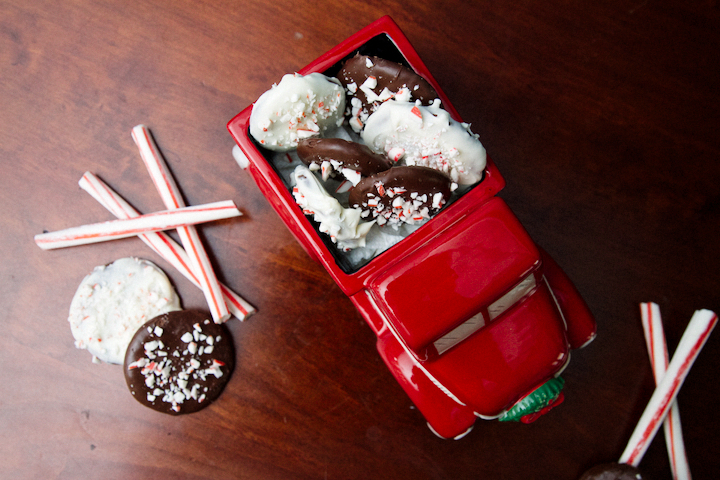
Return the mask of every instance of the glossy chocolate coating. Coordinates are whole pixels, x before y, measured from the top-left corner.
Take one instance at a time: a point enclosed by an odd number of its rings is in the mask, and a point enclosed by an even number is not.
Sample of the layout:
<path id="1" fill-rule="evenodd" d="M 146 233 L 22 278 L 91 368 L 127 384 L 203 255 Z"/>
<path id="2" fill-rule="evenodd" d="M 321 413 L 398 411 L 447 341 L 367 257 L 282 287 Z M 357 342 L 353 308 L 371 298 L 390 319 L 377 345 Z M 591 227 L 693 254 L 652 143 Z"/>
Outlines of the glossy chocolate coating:
<path id="1" fill-rule="evenodd" d="M 144 405 L 160 412 L 175 415 L 195 412 L 207 406 L 218 397 L 231 376 L 235 359 L 233 344 L 230 332 L 224 324 L 215 324 L 210 316 L 197 311 L 179 310 L 160 315 L 145 323 L 135 334 L 126 352 L 124 367 L 126 382 L 135 399 Z M 153 362 L 159 366 L 153 369 Z"/>
<path id="2" fill-rule="evenodd" d="M 413 211 L 420 212 L 426 207 L 430 216 L 438 211 L 451 195 L 451 180 L 443 173 L 428 167 L 416 166 L 397 166 L 390 169 L 363 179 L 350 191 L 349 202 L 351 206 L 364 210 L 383 212 L 393 211 L 396 198 L 400 197 L 406 202 L 414 203 Z M 436 199 L 436 194 L 440 194 L 442 199 L 439 203 Z M 381 207 L 373 207 L 375 200 Z"/>
<path id="3" fill-rule="evenodd" d="M 308 166 L 314 163 L 319 165 L 326 161 L 332 161 L 339 162 L 343 168 L 347 168 L 357 171 L 363 176 L 368 176 L 389 169 L 392 165 L 392 161 L 385 156 L 374 152 L 366 145 L 337 138 L 311 138 L 302 140 L 298 143 L 297 152 L 300 159 Z"/>
<path id="4" fill-rule="evenodd" d="M 367 56 L 358 54 L 345 62 L 337 77 L 346 89 L 348 84 L 355 83 L 358 88 L 355 95 L 366 107 L 369 103 L 366 94 L 359 88 L 371 75 L 377 79 L 377 86 L 372 90 L 379 95 L 385 88 L 394 93 L 406 86 L 410 92 L 412 101 L 420 100 L 423 105 L 428 105 L 438 97 L 437 92 L 427 81 L 411 69 L 394 62 L 373 56 Z M 373 65 L 368 67 L 368 59 Z"/>
<path id="5" fill-rule="evenodd" d="M 630 465 L 613 463 L 596 466 L 585 472 L 579 480 L 642 480 L 646 477 L 643 477 L 638 469 Z"/>

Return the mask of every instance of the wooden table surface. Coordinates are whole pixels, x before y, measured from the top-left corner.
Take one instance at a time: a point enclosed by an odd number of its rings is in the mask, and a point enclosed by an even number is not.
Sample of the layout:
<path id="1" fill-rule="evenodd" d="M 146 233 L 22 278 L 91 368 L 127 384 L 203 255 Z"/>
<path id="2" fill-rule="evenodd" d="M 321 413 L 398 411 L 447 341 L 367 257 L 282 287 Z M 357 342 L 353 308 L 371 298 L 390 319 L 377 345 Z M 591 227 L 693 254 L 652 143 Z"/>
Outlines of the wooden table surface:
<path id="1" fill-rule="evenodd" d="M 1 221 L 0 306 L 4 334 L 0 336 L 0 478 L 377 479 L 576 479 L 589 465 L 618 459 L 654 387 L 642 333 L 638 303 L 653 300 L 660 305 L 672 353 L 695 309 L 720 310 L 720 8 L 715 0 L 679 2 L 637 0 L 514 2 L 287 2 L 161 2 L 0 0 L 0 191 Z M 566 403 L 531 425 L 480 421 L 462 441 L 437 439 L 380 360 L 372 332 L 326 272 L 306 255 L 249 177 L 234 161 L 226 123 L 286 73 L 299 69 L 348 36 L 387 13 L 399 24 L 465 120 L 471 123 L 508 183 L 501 194 L 537 243 L 550 252 L 571 277 L 596 316 L 600 333 L 593 344 L 575 353 L 564 375 Z M 67 320 L 69 304 L 81 279 L 95 267 L 131 255 L 153 260 L 169 274 L 186 308 L 206 308 L 201 292 L 136 238 L 46 252 L 32 241 L 35 234 L 114 218 L 76 184 L 86 170 L 97 174 L 143 213 L 164 209 L 129 133 L 140 122 L 149 125 L 189 205 L 233 199 L 245 216 L 199 227 L 219 277 L 259 309 L 248 321 L 230 320 L 238 366 L 223 395 L 205 411 L 175 418 L 143 408 L 128 392 L 120 365 L 93 364 L 89 353 L 75 348 Z M 720 381 L 720 334 L 715 332 L 699 357 L 678 397 L 691 470 L 697 480 L 720 477 Z M 672 478 L 661 432 L 640 464 L 651 479 Z"/>

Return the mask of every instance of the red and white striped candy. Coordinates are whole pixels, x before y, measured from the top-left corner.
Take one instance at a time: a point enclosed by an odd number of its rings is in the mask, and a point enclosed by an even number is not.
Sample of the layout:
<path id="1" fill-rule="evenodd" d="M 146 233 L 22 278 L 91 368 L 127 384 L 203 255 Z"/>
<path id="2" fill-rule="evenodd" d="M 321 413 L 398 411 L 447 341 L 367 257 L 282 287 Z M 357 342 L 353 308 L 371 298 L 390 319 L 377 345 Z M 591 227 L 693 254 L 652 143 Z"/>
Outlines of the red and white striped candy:
<path id="1" fill-rule="evenodd" d="M 382 197 L 385 195 L 385 190 L 384 186 L 382 182 L 377 182 L 374 184 L 377 190 L 379 196 Z"/>
<path id="2" fill-rule="evenodd" d="M 216 323 L 221 323 L 227 320 L 230 315 L 222 296 L 222 292 L 218 281 L 196 229 L 192 226 L 186 226 L 177 229 L 181 242 L 189 256 L 192 268 L 200 282 L 213 319 Z M 168 168 L 147 127 L 143 125 L 138 125 L 132 129 L 132 136 L 139 149 L 141 156 L 164 203 L 168 209 L 176 209 L 186 206 L 180 192 Z"/>
<path id="3" fill-rule="evenodd" d="M 200 282 L 190 267 L 190 260 L 184 249 L 168 235 L 162 232 L 138 234 L 138 237 L 159 255 L 171 264 L 190 281 L 198 287 L 202 289 Z M 105 183 L 90 172 L 86 172 L 79 182 L 80 187 L 86 191 L 102 205 L 114 215 L 119 218 L 135 218 L 141 214 L 127 203 L 124 199 Z M 227 286 L 220 284 L 225 303 L 232 314 L 241 321 L 256 312 L 255 308 Z"/>
<path id="4" fill-rule="evenodd" d="M 224 201 L 209 204 L 157 212 L 140 216 L 130 219 L 124 219 L 85 225 L 37 235 L 34 238 L 39 247 L 46 250 L 75 246 L 130 237 L 140 234 L 174 229 L 185 226 L 211 221 L 239 216 L 240 212 L 232 201 Z"/>
<path id="5" fill-rule="evenodd" d="M 660 383 L 667 370 L 669 358 L 659 307 L 656 303 L 640 303 L 642 325 L 644 330 L 646 343 L 652 366 L 656 383 Z M 673 401 L 663 424 L 666 442 L 672 472 L 674 480 L 689 480 L 691 477 L 684 444 L 677 401 Z"/>
<path id="6" fill-rule="evenodd" d="M 619 463 L 629 464 L 637 467 L 664 419 L 690 369 L 719 319 L 714 312 L 707 310 L 700 310 L 695 312 L 682 338 L 662 380 L 658 385 L 639 421 L 623 453 L 620 458 Z"/>
<path id="7" fill-rule="evenodd" d="M 402 158 L 405 153 L 404 149 L 400 147 L 395 147 L 390 149 L 387 153 L 388 157 L 395 162 L 397 162 Z"/>

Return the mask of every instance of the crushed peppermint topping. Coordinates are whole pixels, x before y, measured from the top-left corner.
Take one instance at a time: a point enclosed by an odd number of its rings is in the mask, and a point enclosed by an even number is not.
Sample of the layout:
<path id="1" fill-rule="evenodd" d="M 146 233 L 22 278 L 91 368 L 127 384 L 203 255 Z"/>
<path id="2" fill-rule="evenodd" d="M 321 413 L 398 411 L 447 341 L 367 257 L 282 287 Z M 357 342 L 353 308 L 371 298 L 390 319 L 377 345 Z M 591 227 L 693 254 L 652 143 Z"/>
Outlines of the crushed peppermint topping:
<path id="1" fill-rule="evenodd" d="M 374 184 L 377 195 L 368 192 L 366 202 L 362 203 L 363 218 L 376 219 L 378 226 L 390 225 L 396 228 L 402 224 L 413 225 L 424 222 L 442 208 L 447 203 L 441 191 L 430 196 L 413 191 L 408 192 L 406 188 L 398 186 L 386 188 L 380 180 Z"/>
<path id="2" fill-rule="evenodd" d="M 209 356 L 213 353 L 216 343 L 222 339 L 218 336 L 203 334 L 201 324 L 195 323 L 191 331 L 186 332 L 179 338 L 187 345 L 185 350 L 167 348 L 160 338 L 163 334 L 163 329 L 157 326 L 147 329 L 150 339 L 143 343 L 143 356 L 128 364 L 128 370 L 139 370 L 143 377 L 145 386 L 150 390 L 146 396 L 148 402 L 153 403 L 160 401 L 168 404 L 173 411 L 179 413 L 182 409 L 183 403 L 190 401 L 201 403 L 206 399 L 207 387 L 200 384 L 210 377 L 221 378 L 225 373 L 222 368 L 226 366 L 224 362 Z"/>

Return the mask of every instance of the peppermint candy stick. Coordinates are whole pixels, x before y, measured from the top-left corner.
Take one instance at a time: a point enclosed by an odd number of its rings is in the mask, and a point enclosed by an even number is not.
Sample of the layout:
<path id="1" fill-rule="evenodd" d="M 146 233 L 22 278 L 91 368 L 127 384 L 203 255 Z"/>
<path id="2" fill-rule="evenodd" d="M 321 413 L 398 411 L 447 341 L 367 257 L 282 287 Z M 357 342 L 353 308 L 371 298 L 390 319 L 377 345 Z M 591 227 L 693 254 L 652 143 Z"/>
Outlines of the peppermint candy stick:
<path id="1" fill-rule="evenodd" d="M 188 256 L 184 249 L 167 234 L 160 232 L 137 235 L 138 237 L 159 255 L 171 264 L 189 280 L 199 288 L 202 288 L 199 281 L 191 269 Z M 116 192 L 90 172 L 86 172 L 79 182 L 80 187 L 86 191 L 102 205 L 118 218 L 135 218 L 141 214 L 131 206 Z M 226 304 L 231 313 L 241 321 L 256 312 L 255 308 L 225 285 L 220 284 Z"/>
<path id="2" fill-rule="evenodd" d="M 698 310 L 693 316 L 682 337 L 675 353 L 662 380 L 657 387 L 639 421 L 619 461 L 637 467 L 665 417 L 691 367 L 717 322 L 718 318 L 714 312 L 707 310 Z"/>
<path id="3" fill-rule="evenodd" d="M 642 325 L 644 330 L 647 347 L 656 383 L 660 383 L 667 370 L 669 358 L 659 307 L 656 303 L 640 303 Z M 690 480 L 691 476 L 684 443 L 677 401 L 673 401 L 663 424 L 666 443 L 672 472 L 674 480 Z"/>
<path id="4" fill-rule="evenodd" d="M 179 227 L 239 216 L 242 214 L 232 201 L 224 201 L 172 210 L 167 210 L 139 216 L 131 219 L 124 219 L 85 225 L 37 235 L 34 238 L 38 246 L 45 250 L 88 244 L 135 236 L 144 233 L 175 229 Z"/>
<path id="5" fill-rule="evenodd" d="M 200 282 L 214 321 L 219 324 L 225 322 L 230 314 L 222 296 L 220 286 L 203 245 L 194 226 L 186 226 L 177 229 L 181 242 L 189 256 L 192 270 Z M 176 184 L 160 152 L 145 125 L 138 125 L 132 129 L 132 136 L 139 149 L 141 156 L 164 203 L 168 209 L 177 209 L 185 206 L 184 201 Z"/>

